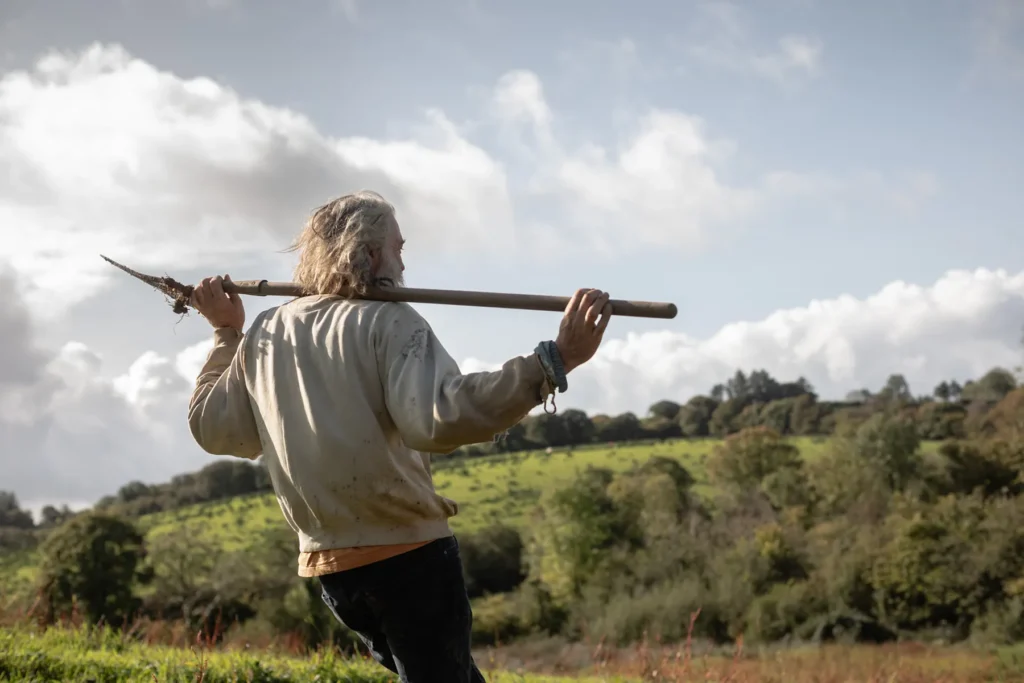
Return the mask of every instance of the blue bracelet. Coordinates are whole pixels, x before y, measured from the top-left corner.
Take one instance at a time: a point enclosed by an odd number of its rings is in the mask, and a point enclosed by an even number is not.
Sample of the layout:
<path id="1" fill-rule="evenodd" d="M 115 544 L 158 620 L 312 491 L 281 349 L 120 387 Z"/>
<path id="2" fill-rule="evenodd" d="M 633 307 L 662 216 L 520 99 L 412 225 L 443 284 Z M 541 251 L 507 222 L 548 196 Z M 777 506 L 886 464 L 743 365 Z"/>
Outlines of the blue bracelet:
<path id="1" fill-rule="evenodd" d="M 535 349 L 544 370 L 552 384 L 557 388 L 559 392 L 565 393 L 567 389 L 567 379 L 562 359 L 556 344 L 552 341 L 543 341 Z"/>

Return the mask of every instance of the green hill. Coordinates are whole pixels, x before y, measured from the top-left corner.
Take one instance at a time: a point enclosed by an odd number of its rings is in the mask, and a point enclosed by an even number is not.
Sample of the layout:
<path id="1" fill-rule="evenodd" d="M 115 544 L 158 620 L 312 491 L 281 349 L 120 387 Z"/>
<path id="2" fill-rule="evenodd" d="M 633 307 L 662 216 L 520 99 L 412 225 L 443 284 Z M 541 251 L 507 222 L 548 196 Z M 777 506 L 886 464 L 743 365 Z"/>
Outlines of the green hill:
<path id="1" fill-rule="evenodd" d="M 497 522 L 519 527 L 525 523 L 528 513 L 543 493 L 570 481 L 587 467 L 601 467 L 621 472 L 642 463 L 655 455 L 671 457 L 682 463 L 699 482 L 698 491 L 708 492 L 704 461 L 720 440 L 680 440 L 652 444 L 578 447 L 574 449 L 524 452 L 450 461 L 434 469 L 435 488 L 443 495 L 459 503 L 460 513 L 450 521 L 456 533 L 472 531 Z M 143 516 L 138 523 L 152 536 L 185 526 L 195 529 L 197 534 L 214 535 L 225 549 L 239 548 L 254 532 L 269 525 L 284 523 L 275 498 L 271 493 L 195 505 L 182 509 Z M 827 439 L 793 438 L 805 458 L 814 458 L 827 446 Z"/>
<path id="2" fill-rule="evenodd" d="M 459 503 L 460 513 L 450 522 L 456 533 L 468 532 L 498 522 L 522 528 L 530 510 L 543 493 L 569 482 L 588 467 L 600 467 L 622 472 L 657 455 L 675 458 L 697 479 L 696 491 L 706 494 L 711 493 L 704 465 L 707 458 L 721 441 L 716 439 L 679 439 L 645 444 L 578 447 L 551 451 L 536 451 L 443 461 L 435 470 L 434 478 L 437 491 Z M 151 539 L 173 530 L 188 529 L 201 538 L 213 538 L 224 551 L 241 548 L 257 533 L 272 525 L 285 525 L 274 494 L 256 494 L 194 505 L 179 509 L 142 516 L 137 522 Z M 22 590 L 32 579 L 36 560 L 34 551 L 0 555 L 0 593 Z M 799 447 L 804 458 L 813 460 L 828 447 L 828 438 L 794 437 L 789 440 Z M 935 443 L 926 443 L 924 449 L 934 450 Z"/>

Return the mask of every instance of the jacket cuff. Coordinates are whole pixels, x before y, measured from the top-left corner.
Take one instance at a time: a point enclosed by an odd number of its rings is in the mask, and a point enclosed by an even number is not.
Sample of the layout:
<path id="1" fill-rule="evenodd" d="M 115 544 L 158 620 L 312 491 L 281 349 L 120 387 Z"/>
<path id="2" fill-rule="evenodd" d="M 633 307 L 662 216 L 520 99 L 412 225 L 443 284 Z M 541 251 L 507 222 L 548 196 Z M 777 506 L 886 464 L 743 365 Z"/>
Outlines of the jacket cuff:
<path id="1" fill-rule="evenodd" d="M 214 328 L 214 338 L 215 346 L 223 346 L 236 345 L 243 338 L 243 333 L 238 329 L 231 327 Z"/>

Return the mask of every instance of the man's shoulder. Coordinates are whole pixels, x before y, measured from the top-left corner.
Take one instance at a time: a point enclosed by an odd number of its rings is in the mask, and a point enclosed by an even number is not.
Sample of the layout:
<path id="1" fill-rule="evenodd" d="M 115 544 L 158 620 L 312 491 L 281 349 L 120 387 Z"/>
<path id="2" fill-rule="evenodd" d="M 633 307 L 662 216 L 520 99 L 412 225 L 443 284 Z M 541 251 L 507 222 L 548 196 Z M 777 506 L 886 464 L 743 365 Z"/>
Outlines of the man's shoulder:
<path id="1" fill-rule="evenodd" d="M 303 319 L 309 320 L 316 319 L 333 318 L 336 322 L 370 327 L 402 325 L 410 324 L 419 326 L 428 325 L 423 316 L 407 302 L 381 301 L 345 298 L 340 296 L 317 295 L 297 298 L 265 310 L 258 314 L 254 321 L 273 326 L 277 324 L 293 324 Z"/>

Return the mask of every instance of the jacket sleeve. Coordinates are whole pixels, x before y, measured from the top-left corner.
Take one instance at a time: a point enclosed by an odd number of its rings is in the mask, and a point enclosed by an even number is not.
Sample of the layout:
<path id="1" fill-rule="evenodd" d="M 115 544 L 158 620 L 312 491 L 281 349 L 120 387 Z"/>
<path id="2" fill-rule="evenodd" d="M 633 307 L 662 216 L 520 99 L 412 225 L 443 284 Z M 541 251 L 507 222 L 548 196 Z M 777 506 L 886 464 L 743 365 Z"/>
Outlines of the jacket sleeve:
<path id="1" fill-rule="evenodd" d="M 245 383 L 243 358 L 244 348 L 239 349 L 243 333 L 229 328 L 220 328 L 214 331 L 214 345 L 199 375 L 190 401 L 188 419 L 191 432 L 198 445 L 210 454 L 234 456 L 249 459 L 256 459 L 262 453 L 262 445 Z"/>
<path id="2" fill-rule="evenodd" d="M 463 445 L 488 441 L 517 423 L 553 391 L 536 354 L 512 358 L 497 371 L 463 374 L 424 319 L 408 304 L 400 303 L 384 307 L 377 344 L 378 359 L 387 408 L 405 443 L 411 449 L 432 453 L 448 453 Z"/>

